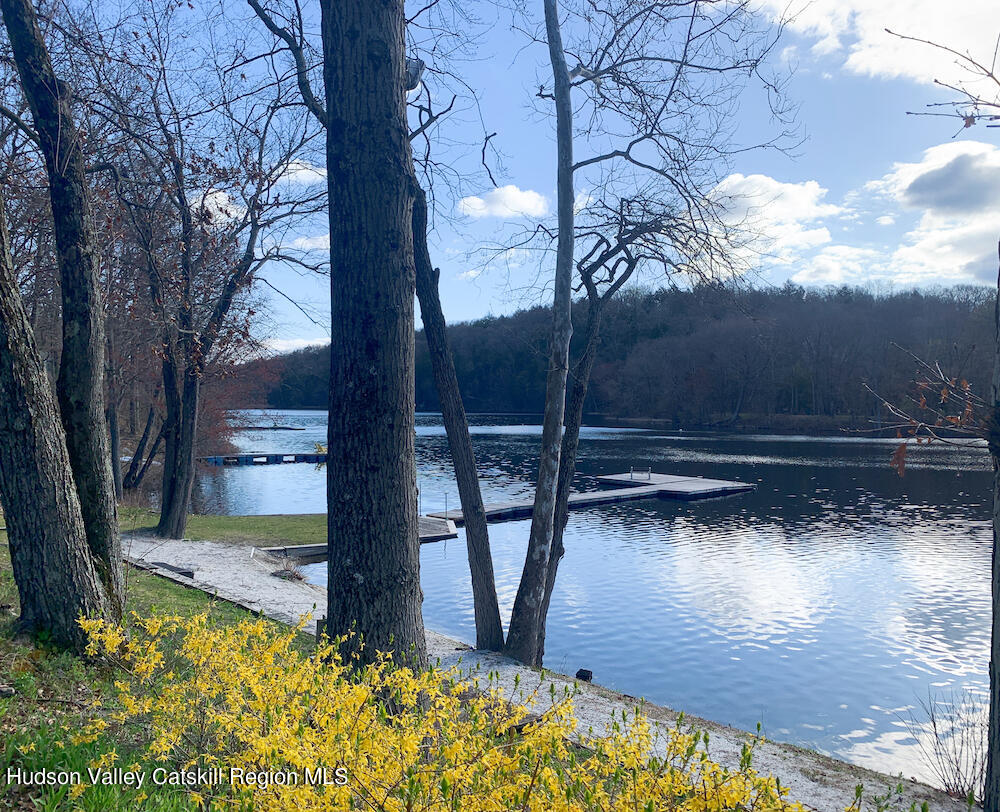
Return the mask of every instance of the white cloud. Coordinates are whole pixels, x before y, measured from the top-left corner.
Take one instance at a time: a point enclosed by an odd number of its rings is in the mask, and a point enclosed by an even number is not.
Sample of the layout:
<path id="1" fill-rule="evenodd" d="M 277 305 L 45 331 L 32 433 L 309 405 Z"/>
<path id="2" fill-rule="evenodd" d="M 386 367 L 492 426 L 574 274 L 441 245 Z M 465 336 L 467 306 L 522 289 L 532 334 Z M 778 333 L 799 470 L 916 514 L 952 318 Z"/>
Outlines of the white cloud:
<path id="1" fill-rule="evenodd" d="M 897 164 L 884 177 L 865 185 L 867 189 L 903 208 L 921 212 L 918 224 L 904 236 L 904 242 L 891 254 L 890 267 L 894 279 L 903 284 L 986 281 L 995 274 L 997 237 L 1000 232 L 1000 150 L 994 145 L 971 141 L 947 143 L 926 149 L 919 162 Z"/>
<path id="2" fill-rule="evenodd" d="M 930 212 L 924 214 L 918 226 L 906 235 L 905 242 L 896 249 L 892 256 L 893 277 L 902 284 L 919 284 L 932 282 L 955 283 L 981 282 L 988 281 L 996 276 L 996 254 L 997 238 L 1000 231 L 1000 214 L 995 209 L 992 214 L 967 220 L 943 218 Z"/>
<path id="3" fill-rule="evenodd" d="M 912 207 L 948 208 L 958 212 L 962 211 L 975 212 L 1000 202 L 1000 152 L 995 145 L 976 141 L 952 141 L 926 149 L 920 162 L 896 163 L 890 172 L 881 178 L 865 184 L 866 189 L 893 199 L 902 204 Z"/>
<path id="4" fill-rule="evenodd" d="M 281 178 L 290 183 L 301 184 L 310 184 L 319 182 L 326 179 L 327 174 L 324 168 L 315 166 L 307 162 L 296 160 L 289 162 Z"/>
<path id="5" fill-rule="evenodd" d="M 330 343 L 329 337 L 322 337 L 320 338 L 303 338 L 281 339 L 268 339 L 264 343 L 269 349 L 278 354 L 289 352 L 311 346 L 322 346 Z"/>
<path id="6" fill-rule="evenodd" d="M 542 195 L 532 190 L 522 190 L 514 185 L 507 185 L 489 191 L 480 196 L 470 196 L 461 199 L 458 204 L 459 212 L 474 218 L 493 217 L 541 217 L 549 212 L 548 200 Z"/>
<path id="7" fill-rule="evenodd" d="M 903 35 L 924 39 L 952 47 L 961 52 L 968 51 L 988 64 L 992 58 L 997 32 L 997 0 L 964 0 L 944 6 L 936 0 L 795 0 L 790 10 L 785 0 L 765 0 L 765 4 L 775 18 L 791 13 L 789 29 L 813 40 L 812 51 L 817 56 L 831 55 L 839 58 L 847 69 L 856 74 L 886 78 L 905 77 L 927 84 L 937 79 L 951 83 L 958 79 L 967 79 L 956 66 L 954 56 L 921 44 L 902 40 L 887 33 L 886 28 Z"/>
<path id="8" fill-rule="evenodd" d="M 330 247 L 330 236 L 328 232 L 327 234 L 309 236 L 307 237 L 300 237 L 293 240 L 291 244 L 293 248 L 304 251 L 318 251 L 323 250 L 328 251 Z"/>
<path id="9" fill-rule="evenodd" d="M 850 214 L 844 207 L 823 201 L 828 191 L 813 180 L 797 183 L 785 183 L 763 174 L 745 175 L 736 173 L 727 177 L 716 188 L 715 193 L 726 208 L 728 222 L 760 235 L 758 250 L 769 254 L 772 261 L 780 263 L 792 262 L 804 252 L 814 249 L 831 241 L 829 229 L 819 221 L 825 218 Z"/>
<path id="10" fill-rule="evenodd" d="M 792 281 L 804 285 L 822 285 L 863 284 L 876 278 L 881 278 L 885 271 L 885 253 L 874 249 L 844 245 L 828 245 L 807 261 L 802 269 L 791 277 Z"/>
<path id="11" fill-rule="evenodd" d="M 885 212 L 875 219 L 880 226 L 892 226 L 905 214 L 917 219 L 895 244 L 877 246 L 827 245 L 802 263 L 802 268 L 791 278 L 802 284 L 862 284 L 869 281 L 887 281 L 901 286 L 990 282 L 996 275 L 996 248 L 1000 227 L 1000 148 L 976 141 L 948 142 L 925 150 L 920 161 L 896 164 L 882 177 L 871 181 L 849 196 L 853 206 L 864 206 Z"/>
<path id="12" fill-rule="evenodd" d="M 213 225 L 221 226 L 242 217 L 246 212 L 246 207 L 236 201 L 228 192 L 221 190 L 208 189 L 203 191 L 192 206 L 193 212 L 199 219 L 205 218 Z"/>

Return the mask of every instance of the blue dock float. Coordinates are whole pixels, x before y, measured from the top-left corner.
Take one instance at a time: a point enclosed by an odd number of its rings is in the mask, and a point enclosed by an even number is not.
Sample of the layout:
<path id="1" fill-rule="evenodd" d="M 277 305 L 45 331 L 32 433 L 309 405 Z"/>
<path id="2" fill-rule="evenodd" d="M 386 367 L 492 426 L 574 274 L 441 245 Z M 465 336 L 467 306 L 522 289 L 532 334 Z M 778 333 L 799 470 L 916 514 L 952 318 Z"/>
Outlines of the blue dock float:
<path id="1" fill-rule="evenodd" d="M 286 454 L 276 453 L 254 454 L 216 455 L 198 458 L 199 462 L 215 466 L 239 466 L 305 463 L 318 464 L 327 462 L 327 453 L 294 453 Z"/>

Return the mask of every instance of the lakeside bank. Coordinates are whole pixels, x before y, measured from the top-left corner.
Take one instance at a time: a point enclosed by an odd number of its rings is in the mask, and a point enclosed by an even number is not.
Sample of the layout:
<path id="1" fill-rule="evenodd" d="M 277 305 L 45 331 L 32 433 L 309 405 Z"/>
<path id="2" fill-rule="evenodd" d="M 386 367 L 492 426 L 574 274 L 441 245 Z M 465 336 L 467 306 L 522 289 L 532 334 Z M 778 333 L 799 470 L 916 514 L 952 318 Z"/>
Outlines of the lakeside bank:
<path id="1" fill-rule="evenodd" d="M 281 562 L 247 540 L 164 540 L 131 533 L 123 541 L 130 562 L 161 577 L 279 621 L 294 625 L 302 615 L 321 613 L 326 599 L 325 588 L 286 577 Z M 509 698 L 539 710 L 547 706 L 553 691 L 558 698 L 568 691 L 575 692 L 574 706 L 581 728 L 602 731 L 615 715 L 633 711 L 641 699 L 545 670 L 534 670 L 498 654 L 474 650 L 459 640 L 427 630 L 428 654 L 444 668 L 455 667 L 465 673 L 480 675 L 484 681 L 491 673 Z M 883 794 L 901 780 L 793 745 L 769 741 L 756 745 L 753 763 L 760 772 L 775 775 L 790 789 L 790 797 L 820 812 L 840 812 L 852 802 L 857 784 L 864 784 L 866 795 Z M 737 767 L 745 744 L 752 739 L 751 733 L 685 714 L 686 722 L 711 733 L 711 758 L 726 766 Z M 895 809 L 906 810 L 913 803 L 946 812 L 968 809 L 966 805 L 929 786 L 903 776 L 903 795 Z M 670 727 L 677 722 L 678 712 L 663 706 L 642 702 L 642 711 L 659 726 Z"/>

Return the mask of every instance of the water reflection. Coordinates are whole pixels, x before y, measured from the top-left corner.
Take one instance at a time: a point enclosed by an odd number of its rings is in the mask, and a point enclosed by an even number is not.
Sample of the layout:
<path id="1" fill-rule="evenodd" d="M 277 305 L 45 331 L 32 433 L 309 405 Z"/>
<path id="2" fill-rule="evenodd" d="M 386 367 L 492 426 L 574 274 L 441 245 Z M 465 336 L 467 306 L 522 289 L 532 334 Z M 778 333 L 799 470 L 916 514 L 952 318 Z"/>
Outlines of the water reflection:
<path id="1" fill-rule="evenodd" d="M 610 429 L 588 429 L 583 432 L 578 488 L 594 487 L 594 475 L 648 465 L 662 471 L 757 482 L 756 493 L 698 503 L 650 501 L 592 508 L 571 514 L 564 559 L 550 614 L 546 666 L 566 672 L 589 667 L 601 683 L 725 723 L 752 729 L 759 720 L 770 736 L 809 746 L 879 769 L 930 778 L 904 721 L 932 691 L 967 689 L 980 698 L 985 697 L 990 623 L 990 479 L 985 452 L 977 447 L 934 446 L 912 450 L 903 480 L 887 466 L 893 441 L 668 434 Z M 205 470 L 199 480 L 195 504 L 202 511 L 242 513 L 322 512 L 325 508 L 325 474 L 308 465 Z M 523 418 L 477 417 L 473 436 L 487 502 L 532 494 L 539 429 Z M 429 627 L 466 640 L 475 639 L 464 538 L 422 547 L 423 614 Z M 438 417 L 423 414 L 417 422 L 418 471 L 422 511 L 459 505 L 444 434 Z M 490 526 L 502 615 L 508 617 L 522 568 L 529 521 Z M 310 450 L 325 438 L 325 413 L 282 413 L 280 422 L 302 426 L 306 431 L 243 433 L 238 438 L 247 452 Z M 325 579 L 323 564 L 310 575 Z"/>

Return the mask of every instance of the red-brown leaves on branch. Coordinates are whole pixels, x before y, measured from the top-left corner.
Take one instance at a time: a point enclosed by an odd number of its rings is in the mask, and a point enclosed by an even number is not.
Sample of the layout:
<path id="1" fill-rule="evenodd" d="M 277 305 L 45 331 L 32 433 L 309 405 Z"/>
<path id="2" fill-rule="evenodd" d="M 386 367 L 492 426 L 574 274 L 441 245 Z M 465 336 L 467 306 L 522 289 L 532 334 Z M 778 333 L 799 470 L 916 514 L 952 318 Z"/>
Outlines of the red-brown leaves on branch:
<path id="1" fill-rule="evenodd" d="M 899 477 L 903 477 L 905 473 L 905 467 L 907 446 L 905 442 L 897 446 L 892 455 L 890 461 L 890 466 L 895 469 Z"/>

